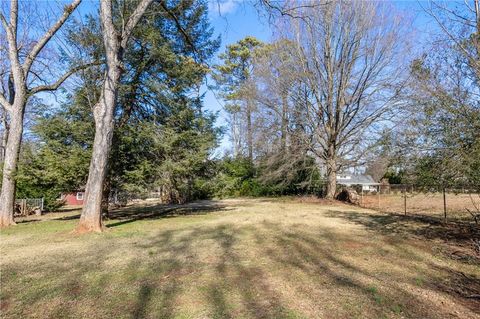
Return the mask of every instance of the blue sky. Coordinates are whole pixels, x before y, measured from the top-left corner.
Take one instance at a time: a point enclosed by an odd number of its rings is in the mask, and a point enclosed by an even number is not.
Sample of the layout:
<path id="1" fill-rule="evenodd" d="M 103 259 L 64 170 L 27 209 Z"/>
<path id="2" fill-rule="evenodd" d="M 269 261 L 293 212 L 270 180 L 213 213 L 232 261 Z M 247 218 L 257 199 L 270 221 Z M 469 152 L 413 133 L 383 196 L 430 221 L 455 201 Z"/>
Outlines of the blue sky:
<path id="1" fill-rule="evenodd" d="M 209 16 L 216 36 L 220 35 L 221 39 L 221 46 L 218 53 L 223 52 L 226 45 L 233 43 L 249 35 L 266 42 L 270 40 L 272 36 L 272 30 L 269 26 L 268 22 L 264 17 L 260 16 L 258 10 L 253 6 L 254 0 L 209 0 Z M 392 1 L 392 3 L 406 14 L 411 17 L 417 30 L 415 42 L 416 47 L 421 47 L 428 41 L 429 33 L 432 29 L 432 23 L 422 11 L 421 4 L 428 4 L 425 1 L 421 2 L 414 0 L 409 1 Z M 205 96 L 204 105 L 207 110 L 220 112 L 217 125 L 221 126 L 225 125 L 225 115 L 222 109 L 223 102 L 211 91 L 204 85 Z M 98 10 L 98 0 L 84 0 L 80 6 L 76 14 L 82 16 L 89 12 Z M 230 147 L 228 136 L 225 134 L 218 151 L 218 155 L 222 153 Z M 70 2 L 63 0 L 57 1 L 49 0 L 45 0 L 43 4 L 54 6 L 61 2 Z M 216 59 L 212 62 L 215 63 Z"/>
<path id="2" fill-rule="evenodd" d="M 215 36 L 221 36 L 221 46 L 217 54 L 224 51 L 226 45 L 233 43 L 243 38 L 249 34 L 263 41 L 268 41 L 271 36 L 271 30 L 266 20 L 259 18 L 257 9 L 252 5 L 253 1 L 231 0 L 209 0 L 209 16 L 211 24 L 215 31 Z M 205 97 L 204 104 L 206 109 L 215 112 L 219 112 L 219 117 L 217 123 L 218 126 L 225 126 L 225 115 L 223 111 L 223 104 L 207 86 L 204 86 Z M 88 13 L 98 10 L 98 0 L 83 0 L 76 13 L 77 17 L 86 15 Z M 220 146 L 216 155 L 223 153 L 230 146 L 228 136 L 224 135 Z M 71 1 L 63 0 L 58 1 L 50 0 L 44 0 L 43 4 L 49 7 L 58 8 L 58 2 L 63 3 L 68 3 Z M 48 104 L 58 104 L 50 94 L 41 95 Z M 211 80 L 207 80 L 207 84 L 212 84 Z M 212 62 L 213 64 L 217 61 L 216 58 Z"/>
<path id="3" fill-rule="evenodd" d="M 225 51 L 225 46 L 236 42 L 249 35 L 257 38 L 262 41 L 268 42 L 272 35 L 272 31 L 266 20 L 259 17 L 257 9 L 249 2 L 238 0 L 226 0 L 217 2 L 217 0 L 211 0 L 209 4 L 209 12 L 211 23 L 215 30 L 215 34 L 221 36 L 222 43 L 218 53 Z M 222 109 L 223 105 L 222 101 L 213 94 L 215 93 L 205 88 L 206 92 L 204 103 L 206 109 L 220 112 L 217 122 L 218 125 L 226 125 L 225 120 L 225 114 Z M 221 141 L 218 153 L 221 154 L 230 148 L 229 138 L 226 134 Z"/>
<path id="4" fill-rule="evenodd" d="M 253 36 L 267 43 L 272 37 L 272 30 L 265 18 L 260 15 L 257 9 L 253 6 L 254 0 L 242 1 L 244 0 L 210 0 L 209 5 L 211 23 L 215 30 L 215 34 L 221 36 L 222 41 L 222 45 L 218 53 L 223 52 L 226 45 L 233 43 L 247 36 Z M 412 19 L 416 31 L 415 36 L 416 47 L 420 49 L 428 42 L 429 34 L 432 25 L 430 19 L 426 16 L 421 7 L 422 3 L 416 0 L 405 1 L 392 1 L 393 4 L 406 15 Z M 218 121 L 218 125 L 225 125 L 225 114 L 222 110 L 223 103 L 213 92 L 209 91 L 205 87 L 206 93 L 204 102 L 206 109 L 214 111 L 219 111 L 220 115 Z M 222 153 L 230 148 L 229 135 L 225 135 L 222 140 L 217 153 Z"/>

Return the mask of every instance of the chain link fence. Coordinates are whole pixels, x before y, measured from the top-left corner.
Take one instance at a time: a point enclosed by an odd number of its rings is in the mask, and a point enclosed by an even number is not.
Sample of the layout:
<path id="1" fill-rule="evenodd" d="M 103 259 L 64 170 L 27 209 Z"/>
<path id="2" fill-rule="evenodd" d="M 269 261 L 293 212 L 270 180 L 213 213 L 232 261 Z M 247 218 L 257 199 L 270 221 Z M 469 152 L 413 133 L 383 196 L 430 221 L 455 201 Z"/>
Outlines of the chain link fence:
<path id="1" fill-rule="evenodd" d="M 359 184 L 355 188 L 359 196 L 359 206 L 379 210 L 384 212 L 408 215 L 419 215 L 449 221 L 475 222 L 480 225 L 480 187 L 478 186 L 432 187 L 402 184 L 393 184 L 389 185 L 378 185 L 373 188 L 366 190 Z"/>
<path id="2" fill-rule="evenodd" d="M 117 190 L 115 189 L 111 191 L 109 198 L 109 204 L 113 206 L 119 206 L 117 207 L 125 206 L 130 203 L 138 201 L 148 200 L 155 201 L 162 201 L 162 194 L 160 191 L 156 190 L 141 192 L 131 192 L 123 190 Z"/>
<path id="3" fill-rule="evenodd" d="M 15 202 L 15 216 L 27 216 L 32 214 L 41 215 L 44 210 L 44 198 L 28 198 L 26 199 L 16 199 Z"/>

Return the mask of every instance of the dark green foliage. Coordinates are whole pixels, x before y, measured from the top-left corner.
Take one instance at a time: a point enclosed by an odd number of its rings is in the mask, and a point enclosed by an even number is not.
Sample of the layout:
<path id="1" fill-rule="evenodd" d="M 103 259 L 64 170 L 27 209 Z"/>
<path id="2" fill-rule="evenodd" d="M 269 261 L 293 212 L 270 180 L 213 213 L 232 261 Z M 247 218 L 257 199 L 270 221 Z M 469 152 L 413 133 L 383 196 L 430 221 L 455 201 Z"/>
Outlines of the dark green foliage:
<path id="1" fill-rule="evenodd" d="M 408 93 L 412 107 L 408 130 L 402 136 L 406 136 L 404 165 L 408 182 L 426 186 L 479 185 L 480 165 L 480 105 L 478 97 L 480 90 L 478 79 L 478 65 L 472 65 L 470 58 L 466 58 L 466 50 L 459 48 L 457 43 L 442 40 L 437 42 L 439 47 L 418 59 L 414 60 L 411 65 L 412 83 Z M 461 33 L 457 34 L 465 46 L 470 48 L 474 33 L 468 34 L 473 30 L 462 29 Z M 450 30 L 455 34 L 458 30 Z"/>
<path id="2" fill-rule="evenodd" d="M 319 195 L 322 189 L 323 183 L 313 158 L 309 158 L 304 162 L 298 162 L 294 163 L 288 167 L 288 173 L 285 169 L 281 175 L 272 175 L 272 166 L 267 166 L 263 163 L 258 165 L 253 164 L 248 158 L 241 157 L 234 159 L 228 157 L 219 161 L 217 165 L 218 174 L 216 175 L 215 195 L 221 197 L 250 196 L 266 196 L 299 195 L 312 194 Z"/>
<path id="3" fill-rule="evenodd" d="M 384 178 L 388 180 L 389 184 L 402 184 L 404 181 L 404 173 L 403 171 L 397 172 L 399 173 L 389 170 L 391 171 L 387 171 L 387 172 L 384 176 Z"/>
<path id="4" fill-rule="evenodd" d="M 46 170 L 46 168 L 50 168 L 52 162 L 46 163 L 41 160 L 33 151 L 34 146 L 30 143 L 25 143 L 23 146 L 19 167 L 17 174 L 17 181 L 16 198 L 44 198 L 44 208 L 49 211 L 54 210 L 61 206 L 61 202 L 58 201 L 62 190 L 58 185 L 58 175 L 55 171 L 53 175 L 51 170 Z M 49 154 L 43 159 L 50 161 L 55 159 Z"/>
<path id="5" fill-rule="evenodd" d="M 245 196 L 254 196 L 259 195 L 258 183 L 255 182 L 255 168 L 249 159 L 241 157 L 235 158 L 237 159 L 226 158 L 218 162 L 217 166 L 218 172 L 216 179 L 215 192 L 217 196 L 222 197 Z"/>
<path id="6" fill-rule="evenodd" d="M 166 202 L 183 202 L 197 198 L 204 198 L 211 193 L 203 179 L 210 179 L 212 174 L 210 154 L 216 146 L 220 130 L 213 127 L 215 116 L 205 113 L 199 113 L 191 107 L 185 106 L 165 119 L 163 125 L 150 121 L 144 121 L 135 126 L 129 126 L 122 128 L 122 134 L 118 142 L 119 147 L 113 156 L 119 160 L 112 162 L 112 172 L 115 172 L 114 187 L 141 194 L 152 190 L 161 189 Z"/>
<path id="7" fill-rule="evenodd" d="M 219 41 L 211 38 L 213 32 L 208 22 L 206 1 L 180 0 L 154 3 L 132 35 L 131 44 L 125 53 L 125 70 L 115 113 L 116 119 L 108 179 L 104 188 L 112 193 L 119 192 L 141 197 L 160 188 L 167 202 L 179 202 L 212 195 L 211 188 L 206 181 L 211 179 L 211 152 L 216 147 L 220 130 L 214 127 L 216 115 L 203 111 L 203 97 L 197 93 L 208 70 L 206 63 L 218 47 Z M 36 148 L 24 148 L 18 181 L 21 195 L 55 198 L 62 192 L 74 190 L 84 185 L 86 181 L 94 132 L 94 126 L 91 108 L 98 99 L 98 88 L 102 79 L 104 66 L 100 65 L 80 74 L 81 85 L 68 99 L 62 109 L 44 115 L 44 119 L 38 120 L 33 129 L 36 141 Z M 92 14 L 81 22 L 75 21 L 68 27 L 70 44 L 79 50 L 71 64 L 75 64 L 77 60 L 102 61 L 104 55 L 98 18 Z M 128 13 L 134 3 L 129 1 L 117 1 L 115 5 L 121 6 L 116 12 Z M 116 17 L 116 23 L 122 23 L 121 17 Z"/>
<path id="8" fill-rule="evenodd" d="M 62 192 L 68 192 L 76 190 L 84 186 L 88 173 L 88 169 L 90 160 L 91 144 L 94 132 L 90 113 L 81 106 L 84 101 L 80 97 L 80 93 L 71 98 L 72 104 L 63 104 L 63 109 L 53 114 L 44 114 L 43 118 L 38 119 L 31 132 L 36 136 L 35 141 L 25 142 L 22 148 L 17 177 L 17 198 L 45 198 L 45 206 L 49 211 L 58 208 L 61 204 L 58 200 Z"/>

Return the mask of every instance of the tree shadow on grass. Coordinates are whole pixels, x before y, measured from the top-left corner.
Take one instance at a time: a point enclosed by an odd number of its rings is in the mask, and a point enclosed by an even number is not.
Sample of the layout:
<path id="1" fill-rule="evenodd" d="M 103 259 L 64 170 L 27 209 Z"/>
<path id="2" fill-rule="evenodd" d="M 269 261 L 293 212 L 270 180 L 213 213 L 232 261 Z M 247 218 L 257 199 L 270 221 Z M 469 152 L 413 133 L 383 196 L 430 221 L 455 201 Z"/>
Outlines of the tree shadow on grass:
<path id="1" fill-rule="evenodd" d="M 42 220 L 40 219 L 27 219 L 23 220 L 17 220 L 15 221 L 17 225 L 18 224 L 26 224 L 34 222 L 38 222 Z"/>
<path id="2" fill-rule="evenodd" d="M 151 219 L 169 218 L 181 216 L 196 215 L 204 215 L 212 212 L 225 211 L 229 210 L 226 205 L 221 203 L 222 202 L 208 200 L 204 200 L 180 205 L 176 205 L 158 204 L 150 206 L 133 206 L 121 209 L 115 210 L 109 213 L 109 218 L 119 222 L 109 223 L 106 227 L 114 227 L 140 220 Z"/>
<path id="3" fill-rule="evenodd" d="M 241 241 L 240 237 L 253 230 L 246 227 L 239 229 L 235 229 L 230 225 L 220 225 L 212 230 L 209 236 L 219 244 L 221 250 L 221 254 L 218 262 L 215 266 L 216 277 L 208 287 L 208 296 L 212 302 L 213 318 L 234 318 L 238 317 L 259 318 L 291 318 L 293 311 L 283 304 L 279 292 L 270 285 L 267 274 L 268 270 L 258 265 L 247 258 L 242 256 L 237 252 L 236 245 Z M 228 301 L 230 295 L 238 295 L 241 301 L 241 307 L 229 304 Z"/>
<path id="4" fill-rule="evenodd" d="M 131 312 L 132 318 L 150 318 L 153 311 L 156 317 L 161 318 L 175 318 L 175 299 L 181 291 L 177 276 L 171 276 L 175 269 L 173 269 L 182 267 L 174 261 L 173 264 L 172 269 L 168 270 L 162 269 L 157 273 L 143 278 L 137 293 L 137 299 Z M 170 279 L 167 281 L 163 281 L 159 279 L 159 274 Z M 151 302 L 155 304 L 155 308 L 150 306 Z"/>
<path id="5" fill-rule="evenodd" d="M 422 216 L 394 214 L 372 214 L 359 212 L 330 210 L 325 214 L 330 217 L 342 218 L 357 224 L 362 225 L 369 229 L 374 230 L 383 234 L 394 234 L 404 236 L 408 236 L 412 235 L 428 239 L 439 239 L 449 242 L 453 242 L 461 245 L 469 242 L 473 239 L 480 240 L 480 226 L 475 224 L 460 222 L 449 222 L 445 223 L 439 220 Z"/>
<path id="6" fill-rule="evenodd" d="M 407 258 L 403 259 L 384 257 L 383 262 L 391 262 L 392 268 L 400 264 L 410 276 L 399 275 L 395 273 L 379 276 L 375 269 L 365 268 L 345 257 L 345 252 L 338 249 L 338 242 L 357 240 L 352 234 L 339 235 L 321 227 L 314 229 L 300 228 L 292 229 L 273 222 L 264 222 L 260 225 L 250 226 L 236 226 L 232 224 L 222 224 L 211 227 L 200 226 L 181 231 L 165 231 L 153 237 L 140 247 L 144 249 L 158 248 L 159 256 L 166 253 L 171 257 L 162 257 L 151 263 L 145 276 L 138 278 L 142 283 L 138 290 L 138 301 L 131 315 L 135 318 L 150 317 L 154 314 L 166 319 L 178 316 L 176 298 L 186 292 L 190 286 L 201 282 L 195 273 L 203 274 L 207 271 L 212 274 L 200 287 L 200 304 L 207 304 L 210 318 L 292 318 L 301 313 L 293 309 L 289 299 L 301 300 L 311 307 L 320 302 L 333 302 L 329 311 L 338 308 L 337 314 L 331 317 L 353 317 L 355 313 L 348 309 L 340 309 L 345 301 L 363 306 L 354 310 L 361 316 L 382 316 L 402 313 L 408 317 L 442 318 L 444 309 L 436 309 L 431 303 L 405 288 L 421 270 Z M 196 254 L 198 249 L 208 242 L 216 258 L 208 261 Z M 284 295 L 281 286 L 276 286 L 271 277 L 295 289 Z M 293 272 L 303 273 L 302 278 L 308 278 L 308 288 L 298 282 Z M 245 237 L 254 238 L 254 244 L 250 244 L 248 250 L 256 251 L 253 256 L 244 248 Z M 451 293 L 438 287 L 428 286 L 432 290 Z M 153 300 L 159 300 L 160 305 L 152 309 Z M 471 303 L 465 305 L 475 313 Z M 429 267 L 430 263 L 423 261 L 422 266 Z M 339 299 L 330 299 L 340 292 Z M 266 264 L 252 256 L 261 257 Z"/>
<path id="7" fill-rule="evenodd" d="M 74 220 L 79 219 L 81 215 L 80 214 L 76 214 L 74 215 L 65 216 L 61 217 L 55 218 L 52 220 L 66 221 L 70 220 Z"/>
<path id="8" fill-rule="evenodd" d="M 264 247 L 265 255 L 280 267 L 297 271 L 306 275 L 313 284 L 335 291 L 339 289 L 344 289 L 355 298 L 354 302 L 365 303 L 360 297 L 372 300 L 373 309 L 378 317 L 383 317 L 400 311 L 413 317 L 443 318 L 442 312 L 434 308 L 426 300 L 419 298 L 417 294 L 411 292 L 404 284 L 411 285 L 416 275 L 421 273 L 418 267 L 434 268 L 438 266 L 424 260 L 414 263 L 410 262 L 408 258 L 382 258 L 383 263 L 391 264 L 392 270 L 400 265 L 400 269 L 404 269 L 407 274 L 398 274 L 393 270 L 386 278 L 384 274 L 379 275 L 374 267 L 370 269 L 364 265 L 360 267 L 350 259 L 346 257 L 347 253 L 338 246 L 338 242 L 355 241 L 354 235 L 331 234 L 326 229 L 320 229 L 320 234 L 315 234 L 308 231 L 285 229 L 274 223 L 268 223 L 267 228 L 276 234 L 271 242 L 280 248 L 273 249 L 268 246 Z M 437 284 L 442 281 L 432 279 L 423 287 L 430 290 L 449 294 L 458 302 L 475 313 L 478 312 L 478 300 L 465 299 L 465 293 L 469 292 L 471 296 L 477 296 L 474 290 L 480 287 L 478 279 L 463 274 L 463 280 L 459 280 L 459 271 L 445 267 L 437 270 L 443 274 L 447 274 L 450 280 L 447 285 L 443 280 L 443 288 Z M 258 243 L 264 246 L 264 241 L 259 231 L 255 234 Z M 310 292 L 306 293 L 299 286 L 298 293 L 305 293 L 305 299 L 314 298 Z M 391 245 L 397 247 L 395 243 L 389 243 L 378 242 L 378 248 L 384 245 Z M 292 280 L 289 273 L 284 280 Z M 358 260 L 360 265 L 363 258 L 360 254 Z M 379 257 L 366 255 L 374 260 Z M 458 293 L 458 288 L 463 292 L 463 296 Z M 452 284 L 451 280 L 456 280 L 456 285 Z M 342 310 L 338 308 L 339 317 Z M 345 314 L 352 317 L 352 313 Z"/>
<path id="9" fill-rule="evenodd" d="M 328 303 L 330 293 L 343 292 L 344 299 L 336 300 L 334 307 L 340 307 L 346 299 L 354 303 L 368 303 L 369 310 L 357 309 L 364 316 L 368 314 L 381 316 L 400 312 L 415 317 L 441 318 L 444 313 L 434 308 L 425 300 L 408 290 L 403 284 L 410 284 L 418 270 L 417 266 L 408 260 L 391 259 L 392 268 L 403 261 L 402 265 L 411 276 L 398 276 L 394 281 L 378 275 L 375 271 L 361 267 L 345 258 L 345 254 L 336 247 L 338 241 L 355 240 L 354 236 L 348 234 L 341 237 L 336 233 L 332 233 L 326 228 L 318 228 L 318 233 L 305 229 L 288 229 L 274 222 L 266 222 L 253 227 L 224 224 L 213 227 L 197 227 L 181 235 L 173 233 L 161 236 L 170 239 L 151 242 L 153 246 L 164 247 L 179 252 L 176 258 L 186 254 L 195 254 L 198 245 L 212 240 L 217 244 L 211 247 L 219 252 L 216 262 L 208 266 L 213 270 L 213 274 L 206 284 L 204 297 L 210 306 L 210 314 L 212 318 L 292 318 L 298 313 L 291 308 L 288 297 L 306 301 L 313 306 L 325 297 Z M 204 260 L 196 258 L 181 261 L 170 280 L 181 282 L 186 269 L 202 269 Z M 285 269 L 280 281 L 299 288 L 285 296 L 279 287 L 270 280 L 272 276 L 278 279 L 279 273 L 270 271 L 272 269 Z M 309 278 L 309 289 L 316 287 L 319 299 L 297 284 L 295 276 L 291 276 L 292 271 L 301 272 L 305 278 Z M 249 250 L 255 250 L 258 257 L 262 256 L 268 260 L 267 264 L 254 259 L 243 247 L 245 236 L 253 236 L 256 244 L 250 245 Z M 354 316 L 349 310 L 341 309 L 335 317 Z M 435 287 L 429 287 L 433 290 L 447 292 Z M 387 256 L 384 262 L 390 262 Z M 428 267 L 427 263 L 423 261 L 424 266 Z M 465 305 L 475 312 L 469 305 Z"/>
<path id="10" fill-rule="evenodd" d="M 475 312 L 480 312 L 480 279 L 466 274 L 459 270 L 437 265 L 432 265 L 432 267 L 448 275 L 448 281 L 442 280 L 431 283 L 431 286 L 435 289 L 442 291 L 448 294 L 457 296 L 459 301 L 466 307 Z"/>
<path id="11" fill-rule="evenodd" d="M 292 311 L 283 304 L 278 291 L 271 287 L 267 276 L 266 269 L 244 255 L 245 250 L 239 248 L 239 244 L 243 249 L 243 237 L 255 230 L 247 226 L 240 227 L 230 224 L 222 224 L 211 227 L 201 226 L 174 232 L 162 232 L 139 248 L 146 249 L 157 249 L 154 255 L 167 255 L 167 261 L 173 258 L 176 266 L 168 271 L 168 278 L 163 282 L 157 280 L 156 288 L 150 292 L 157 296 L 146 298 L 145 294 L 138 293 L 138 308 L 145 308 L 145 300 L 152 306 L 164 287 L 173 283 L 177 290 L 167 299 L 171 302 L 168 307 L 171 311 L 162 312 L 161 318 L 168 318 L 175 317 L 175 297 L 187 290 L 192 286 L 197 286 L 199 303 L 207 307 L 209 318 L 291 318 Z M 141 280 L 153 282 L 160 271 L 153 271 Z M 204 245 L 208 242 L 211 247 L 206 252 Z M 165 259 L 159 259 L 160 263 L 165 265 Z M 207 255 L 208 259 L 200 258 Z M 156 267 L 154 262 L 151 269 Z M 205 274 L 209 275 L 205 281 Z M 159 311 L 152 312 L 157 315 Z"/>
<path id="12" fill-rule="evenodd" d="M 263 224 L 247 225 L 226 224 L 198 225 L 189 228 L 162 230 L 151 235 L 116 245 L 114 241 L 103 244 L 97 241 L 91 243 L 91 247 L 73 258 L 50 256 L 51 260 L 33 265 L 26 265 L 38 276 L 31 276 L 31 284 L 40 284 L 46 280 L 51 282 L 50 286 L 41 287 L 33 298 L 25 299 L 24 309 L 40 309 L 51 299 L 61 299 L 61 303 L 54 307 L 45 309 L 41 314 L 62 317 L 69 315 L 82 317 L 82 302 L 86 301 L 86 305 L 94 305 L 97 317 L 116 317 L 121 313 L 133 318 L 172 318 L 182 315 L 183 305 L 180 301 L 186 294 L 188 303 L 193 300 L 200 307 L 199 312 L 203 317 L 216 318 L 298 318 L 302 311 L 294 307 L 296 301 L 308 307 L 321 309 L 325 305 L 317 305 L 325 300 L 333 303 L 329 309 L 340 308 L 345 300 L 368 304 L 369 310 L 360 309 L 359 316 L 391 314 L 389 302 L 398 302 L 397 297 L 408 301 L 407 310 L 411 317 L 440 318 L 442 313 L 408 291 L 404 290 L 394 282 L 383 284 L 396 289 L 392 290 L 379 288 L 378 294 L 367 282 L 371 281 L 376 284 L 383 282 L 375 274 L 349 261 L 335 246 L 338 236 L 324 228 L 287 228 L 279 224 L 268 222 Z M 124 266 L 115 251 L 125 244 L 131 245 L 123 252 L 137 254 Z M 330 312 L 325 316 L 332 318 L 355 317 L 348 309 L 339 309 L 338 313 Z M 15 291 L 9 290 L 12 298 L 30 287 L 15 285 Z M 309 282 L 298 283 L 292 272 L 301 272 Z M 22 277 L 28 274 L 23 266 L 18 268 Z M 286 294 L 283 287 L 298 287 Z M 106 277 L 98 282 L 91 279 L 100 275 Z M 17 278 L 13 277 L 8 282 L 10 289 Z M 357 274 L 367 277 L 368 281 L 358 279 Z M 68 303 L 75 298 L 80 298 L 76 303 Z M 352 237 L 348 234 L 341 241 Z M 132 293 L 128 294 L 123 291 L 129 289 Z"/>
<path id="13" fill-rule="evenodd" d="M 172 204 L 155 204 L 146 206 L 144 205 L 140 206 L 134 205 L 113 210 L 109 212 L 108 220 L 118 220 L 115 222 L 109 223 L 105 226 L 109 228 L 126 224 L 140 220 L 150 220 L 164 218 L 170 218 L 179 216 L 196 215 L 204 215 L 212 212 L 232 210 L 219 201 L 207 200 L 202 200 L 189 203 L 176 205 Z M 62 221 L 79 219 L 81 214 L 76 214 L 74 215 L 61 217 L 53 219 Z"/>
<path id="14" fill-rule="evenodd" d="M 137 302 L 133 311 L 132 316 L 134 318 L 145 318 L 147 313 L 146 312 L 148 303 L 150 302 L 152 294 L 153 289 L 154 291 L 154 287 L 150 282 L 146 282 L 141 285 L 141 286 L 138 293 Z"/>
<path id="15" fill-rule="evenodd" d="M 397 214 L 373 214 L 354 212 L 330 211 L 326 214 L 331 217 L 342 218 L 363 226 L 372 231 L 377 232 L 393 240 L 387 240 L 389 244 L 407 252 L 406 246 L 401 244 L 402 238 L 410 238 L 423 240 L 438 240 L 451 245 L 445 245 L 440 251 L 444 256 L 469 264 L 479 265 L 480 257 L 473 247 L 472 242 L 480 239 L 480 229 L 478 225 L 460 222 L 452 222 L 444 223 L 435 219 L 422 216 L 408 216 Z M 446 275 L 447 281 L 443 280 L 432 281 L 428 283 L 429 287 L 436 291 L 441 291 L 454 296 L 461 304 L 474 311 L 480 309 L 480 279 L 466 274 L 455 268 L 443 267 L 430 262 L 428 267 Z M 408 251 L 410 256 L 415 257 L 413 253 Z M 403 267 L 409 267 L 406 263 Z"/>

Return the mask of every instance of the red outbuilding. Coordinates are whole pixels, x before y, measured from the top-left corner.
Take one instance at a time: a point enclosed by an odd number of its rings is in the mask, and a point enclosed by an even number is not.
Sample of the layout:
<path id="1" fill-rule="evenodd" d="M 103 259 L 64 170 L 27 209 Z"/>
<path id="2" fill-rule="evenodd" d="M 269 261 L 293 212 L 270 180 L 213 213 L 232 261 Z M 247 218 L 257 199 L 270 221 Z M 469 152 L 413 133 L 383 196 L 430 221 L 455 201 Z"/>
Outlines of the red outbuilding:
<path id="1" fill-rule="evenodd" d="M 62 193 L 61 198 L 61 200 L 65 202 L 65 205 L 78 206 L 79 206 L 83 205 L 85 192 L 84 194 L 84 191 L 78 191 L 66 193 Z"/>

